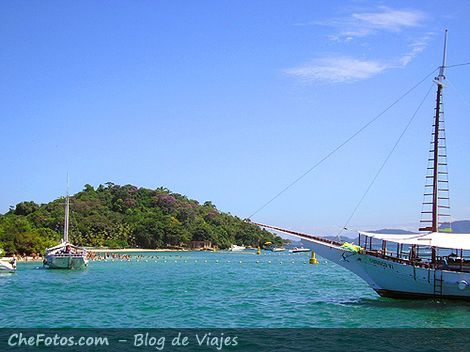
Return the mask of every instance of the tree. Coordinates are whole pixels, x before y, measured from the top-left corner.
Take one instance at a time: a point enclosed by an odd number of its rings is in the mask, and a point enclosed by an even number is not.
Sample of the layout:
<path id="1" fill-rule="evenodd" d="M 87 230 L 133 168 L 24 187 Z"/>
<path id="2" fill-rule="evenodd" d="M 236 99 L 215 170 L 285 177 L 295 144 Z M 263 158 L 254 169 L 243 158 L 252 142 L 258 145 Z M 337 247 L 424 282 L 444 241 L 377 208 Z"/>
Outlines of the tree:
<path id="1" fill-rule="evenodd" d="M 178 245 L 185 242 L 189 241 L 191 237 L 188 230 L 185 229 L 183 225 L 179 220 L 172 216 L 171 216 L 168 221 L 165 227 L 164 232 L 163 243 L 171 245 Z"/>
<path id="2" fill-rule="evenodd" d="M 89 184 L 85 184 L 83 191 L 84 192 L 95 192 L 94 188 L 93 186 Z"/>
<path id="3" fill-rule="evenodd" d="M 209 200 L 201 205 L 196 201 L 162 187 L 154 190 L 128 185 L 120 186 L 109 182 L 96 188 L 87 184 L 81 192 L 71 196 L 70 239 L 76 244 L 86 246 L 106 246 L 117 248 L 136 246 L 143 248 L 154 248 L 170 245 L 177 245 L 193 240 L 207 240 L 224 249 L 232 244 L 257 245 L 266 241 L 282 243 L 281 239 L 272 234 L 227 213 L 220 212 Z M 5 214 L 0 215 L 0 244 L 8 253 L 23 252 L 28 253 L 42 251 L 48 246 L 54 245 L 60 240 L 64 222 L 64 198 L 58 198 L 46 204 L 39 205 L 31 201 L 22 202 Z"/>
<path id="4" fill-rule="evenodd" d="M 19 203 L 18 203 L 15 208 L 14 213 L 16 215 L 23 215 L 25 216 L 30 214 L 38 210 L 39 209 L 39 205 L 32 201 L 27 201 Z"/>

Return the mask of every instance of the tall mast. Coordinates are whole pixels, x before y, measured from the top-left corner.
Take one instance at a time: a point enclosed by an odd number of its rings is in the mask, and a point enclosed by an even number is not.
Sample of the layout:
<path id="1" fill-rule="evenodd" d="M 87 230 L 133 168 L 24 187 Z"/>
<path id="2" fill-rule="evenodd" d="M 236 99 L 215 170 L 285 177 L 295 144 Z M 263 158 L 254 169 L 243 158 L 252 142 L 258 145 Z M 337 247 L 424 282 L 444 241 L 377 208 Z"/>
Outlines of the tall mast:
<path id="1" fill-rule="evenodd" d="M 441 103 L 443 83 L 445 79 L 444 70 L 445 70 L 447 51 L 447 28 L 445 32 L 442 64 L 439 69 L 439 74 L 436 80 L 437 87 L 436 100 L 434 135 L 433 180 L 433 193 L 432 216 L 432 232 L 438 232 L 439 228 L 439 209 L 438 205 L 439 201 L 439 147 L 440 138 L 439 137 L 440 133 Z"/>
<path id="2" fill-rule="evenodd" d="M 69 190 L 68 173 L 67 175 L 67 187 L 65 201 L 65 210 L 64 225 L 63 242 L 68 242 L 69 240 L 68 236 L 69 230 Z"/>
<path id="3" fill-rule="evenodd" d="M 448 193 L 448 188 L 440 189 L 440 183 L 448 183 L 448 180 L 441 180 L 439 176 L 443 175 L 447 176 L 447 171 L 439 171 L 443 167 L 447 168 L 447 163 L 445 149 L 445 136 L 442 106 L 442 91 L 444 86 L 447 49 L 447 28 L 445 31 L 442 64 L 439 68 L 439 73 L 435 80 L 437 87 L 435 112 L 433 130 L 433 138 L 431 143 L 432 147 L 430 151 L 432 154 L 431 160 L 433 165 L 427 169 L 432 170 L 432 174 L 426 177 L 432 179 L 432 184 L 426 185 L 431 190 L 431 193 L 425 192 L 425 196 L 431 196 L 428 202 L 425 201 L 423 205 L 431 205 L 430 211 L 423 211 L 423 213 L 431 213 L 431 219 L 422 221 L 429 223 L 430 226 L 420 228 L 420 230 L 435 232 L 439 232 L 439 226 L 440 208 L 450 208 L 444 205 L 439 205 L 439 202 L 442 198 L 448 200 L 448 197 L 443 197 L 439 195 L 440 191 Z"/>

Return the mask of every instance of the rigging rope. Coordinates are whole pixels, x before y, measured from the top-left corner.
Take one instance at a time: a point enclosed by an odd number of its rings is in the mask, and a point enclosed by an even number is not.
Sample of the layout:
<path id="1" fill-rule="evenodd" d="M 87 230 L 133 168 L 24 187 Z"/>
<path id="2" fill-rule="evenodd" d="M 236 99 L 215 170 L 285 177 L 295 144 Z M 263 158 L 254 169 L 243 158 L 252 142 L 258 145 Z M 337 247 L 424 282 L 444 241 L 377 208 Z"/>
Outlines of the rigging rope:
<path id="1" fill-rule="evenodd" d="M 391 150 L 380 167 L 372 180 L 369 184 L 366 190 L 355 207 L 353 211 L 347 220 L 345 224 L 336 237 L 339 237 L 347 227 L 349 223 L 356 213 L 365 198 L 379 176 L 399 144 L 403 137 L 407 131 L 424 103 L 432 89 L 434 85 L 433 83 L 411 117 Z"/>
<path id="2" fill-rule="evenodd" d="M 332 156 L 334 154 L 341 149 L 362 132 L 381 117 L 394 106 L 419 86 L 431 76 L 439 69 L 437 68 L 427 75 L 419 82 L 409 89 L 402 95 L 381 112 L 368 122 L 359 129 L 352 135 L 332 150 L 321 159 L 318 161 L 311 167 L 281 190 L 277 194 L 248 216 L 248 220 L 251 218 L 265 208 L 280 196 L 296 184 L 311 172 Z"/>
<path id="3" fill-rule="evenodd" d="M 447 66 L 444 67 L 446 68 L 450 68 L 457 67 L 461 66 L 470 65 L 470 62 L 466 63 L 458 64 Z"/>

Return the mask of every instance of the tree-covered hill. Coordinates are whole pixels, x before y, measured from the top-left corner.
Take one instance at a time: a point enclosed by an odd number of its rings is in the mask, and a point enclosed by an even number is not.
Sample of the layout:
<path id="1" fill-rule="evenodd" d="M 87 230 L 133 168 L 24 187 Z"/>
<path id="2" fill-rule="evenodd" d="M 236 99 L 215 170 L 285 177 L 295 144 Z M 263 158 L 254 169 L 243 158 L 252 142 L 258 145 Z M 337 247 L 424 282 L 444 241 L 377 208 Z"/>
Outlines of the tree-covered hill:
<path id="1" fill-rule="evenodd" d="M 201 204 L 182 195 L 172 192 L 165 188 L 159 188 L 155 190 L 141 188 L 131 185 L 120 186 L 109 182 L 96 188 L 86 184 L 82 191 L 70 197 L 71 208 L 69 237 L 73 243 L 85 246 L 106 246 L 114 248 L 136 247 L 153 249 L 171 246 L 179 246 L 190 241 L 207 240 L 223 249 L 233 244 L 257 246 L 267 241 L 282 244 L 282 239 L 270 233 L 227 213 L 220 212 L 210 201 Z M 47 247 L 57 244 L 62 237 L 64 213 L 64 197 L 45 204 L 39 205 L 32 201 L 22 202 L 11 208 L 9 212 L 0 216 L 0 247 L 8 253 L 41 253 Z"/>

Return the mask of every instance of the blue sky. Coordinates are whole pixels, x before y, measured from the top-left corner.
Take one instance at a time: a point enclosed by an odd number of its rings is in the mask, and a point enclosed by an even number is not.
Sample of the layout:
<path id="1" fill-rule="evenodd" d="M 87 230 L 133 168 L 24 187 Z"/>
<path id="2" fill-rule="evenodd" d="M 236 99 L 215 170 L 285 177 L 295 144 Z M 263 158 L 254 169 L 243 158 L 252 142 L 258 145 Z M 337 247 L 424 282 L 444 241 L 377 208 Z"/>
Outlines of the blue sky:
<path id="1" fill-rule="evenodd" d="M 247 217 L 440 64 L 444 27 L 449 29 L 449 65 L 470 62 L 468 47 L 470 2 L 453 0 L 442 7 L 442 1 L 198 1 L 1 1 L 0 6 L 0 93 L 1 165 L 0 212 L 22 200 L 48 201 L 64 193 L 66 173 L 70 174 L 72 192 L 80 191 L 85 183 L 96 185 L 109 181 L 153 188 L 164 186 L 202 202 L 210 199 L 222 210 Z M 256 215 L 253 220 L 310 232 L 335 233 L 342 227 L 433 81 L 431 77 L 358 137 Z M 416 228 L 419 221 L 434 102 L 434 89 L 349 225 L 361 229 L 388 227 Z M 470 219 L 469 155 L 470 143 L 470 65 L 449 69 L 445 100 L 453 218 Z"/>

